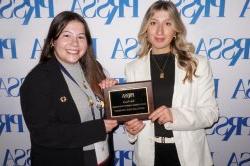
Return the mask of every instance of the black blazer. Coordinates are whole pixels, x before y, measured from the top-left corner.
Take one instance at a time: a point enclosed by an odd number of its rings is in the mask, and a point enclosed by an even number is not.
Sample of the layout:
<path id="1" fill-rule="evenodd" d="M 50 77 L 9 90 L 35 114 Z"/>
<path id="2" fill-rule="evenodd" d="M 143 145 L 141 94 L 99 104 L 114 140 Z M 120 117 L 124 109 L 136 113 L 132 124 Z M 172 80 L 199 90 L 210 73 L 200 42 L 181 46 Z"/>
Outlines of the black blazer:
<path id="1" fill-rule="evenodd" d="M 58 166 L 83 166 L 83 157 L 84 153 L 82 147 L 96 142 L 105 140 L 106 136 L 105 127 L 103 120 L 97 120 L 81 123 L 79 113 L 71 95 L 65 80 L 60 70 L 59 63 L 56 58 L 52 58 L 48 62 L 37 65 L 26 77 L 24 82 L 21 87 L 20 92 L 21 105 L 24 118 L 25 121 L 30 133 L 31 145 L 31 162 L 32 166 Z M 61 99 L 66 98 L 66 101 Z"/>

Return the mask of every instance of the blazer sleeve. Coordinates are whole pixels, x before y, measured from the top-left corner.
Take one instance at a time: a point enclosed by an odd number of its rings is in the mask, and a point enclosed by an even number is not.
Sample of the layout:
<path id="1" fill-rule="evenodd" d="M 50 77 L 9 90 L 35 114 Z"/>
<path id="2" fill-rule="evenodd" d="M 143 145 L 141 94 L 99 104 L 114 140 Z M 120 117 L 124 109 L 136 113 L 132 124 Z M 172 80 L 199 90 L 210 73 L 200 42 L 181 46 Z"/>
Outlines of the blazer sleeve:
<path id="1" fill-rule="evenodd" d="M 73 148 L 80 147 L 95 143 L 100 141 L 105 140 L 106 136 L 105 127 L 103 120 L 98 120 L 81 123 L 79 122 L 71 123 L 67 123 L 61 122 L 58 118 L 55 113 L 55 107 L 53 103 L 52 84 L 49 80 L 48 74 L 43 70 L 36 70 L 31 73 L 26 77 L 24 82 L 21 87 L 20 92 L 21 106 L 23 114 L 25 121 L 30 133 L 31 141 L 39 145 L 47 147 L 62 148 Z"/>
<path id="2" fill-rule="evenodd" d="M 209 127 L 211 127 L 218 119 L 219 115 L 219 111 L 217 103 L 215 98 L 214 85 L 212 74 L 212 71 L 208 61 L 205 57 L 199 57 L 199 63 L 197 68 L 197 72 L 198 78 L 194 78 L 197 79 L 197 92 L 196 103 L 194 106 L 190 106 L 176 107 L 171 108 L 173 117 L 173 123 L 167 123 L 164 125 L 166 129 L 175 130 L 192 130 L 203 129 Z"/>
<path id="3" fill-rule="evenodd" d="M 135 81 L 134 76 L 134 74 L 132 70 L 131 63 L 127 63 L 125 66 L 125 71 L 124 69 L 126 82 L 131 82 Z M 128 132 L 125 128 L 124 126 L 124 129 L 125 131 L 129 142 L 133 144 L 135 141 L 136 143 L 136 141 L 138 137 L 138 135 L 133 135 Z"/>

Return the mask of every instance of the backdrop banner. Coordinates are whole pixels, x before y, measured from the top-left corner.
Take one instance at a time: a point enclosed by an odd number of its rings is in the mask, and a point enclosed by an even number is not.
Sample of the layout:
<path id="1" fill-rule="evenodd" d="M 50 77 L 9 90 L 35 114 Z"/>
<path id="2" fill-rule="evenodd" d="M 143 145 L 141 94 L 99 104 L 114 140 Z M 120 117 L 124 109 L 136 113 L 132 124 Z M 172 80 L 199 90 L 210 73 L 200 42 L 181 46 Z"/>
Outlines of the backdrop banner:
<path id="1" fill-rule="evenodd" d="M 152 0 L 39 0 L 0 0 L 0 116 L 0 165 L 7 166 L 31 166 L 30 155 L 30 142 L 29 133 L 24 121 L 20 106 L 19 89 L 27 74 L 38 62 L 43 44 L 51 21 L 57 14 L 64 10 L 76 12 L 83 16 L 89 24 L 93 40 L 94 48 L 97 58 L 112 78 L 116 78 L 120 82 L 125 82 L 124 75 L 124 65 L 135 59 L 139 46 L 137 37 L 142 19 L 148 7 L 155 1 Z M 214 126 L 206 130 L 215 166 L 245 166 L 250 165 L 250 45 L 250 0 L 172 0 L 176 5 L 187 28 L 188 34 L 188 41 L 193 42 L 196 48 L 196 53 L 207 57 L 212 67 L 216 92 L 216 97 L 220 110 L 220 119 Z M 115 166 L 134 166 L 133 155 L 133 145 L 129 144 L 123 127 L 121 124 L 114 134 L 115 158 Z"/>

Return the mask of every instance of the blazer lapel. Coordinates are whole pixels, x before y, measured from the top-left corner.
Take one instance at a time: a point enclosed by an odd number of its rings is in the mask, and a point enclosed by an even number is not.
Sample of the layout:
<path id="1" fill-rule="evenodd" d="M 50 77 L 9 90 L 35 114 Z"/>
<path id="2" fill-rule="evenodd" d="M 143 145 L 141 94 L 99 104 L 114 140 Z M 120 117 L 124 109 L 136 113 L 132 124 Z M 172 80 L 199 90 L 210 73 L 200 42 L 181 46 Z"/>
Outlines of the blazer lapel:
<path id="1" fill-rule="evenodd" d="M 75 119 L 72 121 L 79 122 L 80 122 L 80 116 L 77 110 L 77 108 L 68 88 L 67 84 L 60 70 L 59 63 L 56 59 L 57 58 L 53 58 L 47 62 L 47 69 L 49 70 L 51 82 L 52 82 L 54 87 L 53 92 L 54 92 L 53 96 L 56 98 L 57 104 L 57 109 L 65 113 L 65 117 L 62 118 L 68 117 L 65 119 Z"/>
<path id="2" fill-rule="evenodd" d="M 151 76 L 150 63 L 150 53 L 149 51 L 148 55 L 144 56 L 140 58 L 140 61 L 138 61 L 138 65 L 136 65 L 137 69 L 136 68 L 137 72 L 137 78 L 135 79 L 140 80 L 151 80 Z"/>

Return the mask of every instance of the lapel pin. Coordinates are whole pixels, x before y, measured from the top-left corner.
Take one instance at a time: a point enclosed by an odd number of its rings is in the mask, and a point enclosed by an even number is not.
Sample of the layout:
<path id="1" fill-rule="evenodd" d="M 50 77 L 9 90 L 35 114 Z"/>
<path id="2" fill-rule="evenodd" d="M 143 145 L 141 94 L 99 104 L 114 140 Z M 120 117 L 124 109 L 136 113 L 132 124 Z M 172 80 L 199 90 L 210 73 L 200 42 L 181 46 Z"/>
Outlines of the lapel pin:
<path id="1" fill-rule="evenodd" d="M 60 96 L 60 101 L 64 103 L 64 102 L 68 101 L 67 100 L 66 96 L 62 96 L 61 98 Z"/>
<path id="2" fill-rule="evenodd" d="M 101 108 L 103 109 L 104 107 L 104 102 L 102 101 L 100 101 Z"/>

